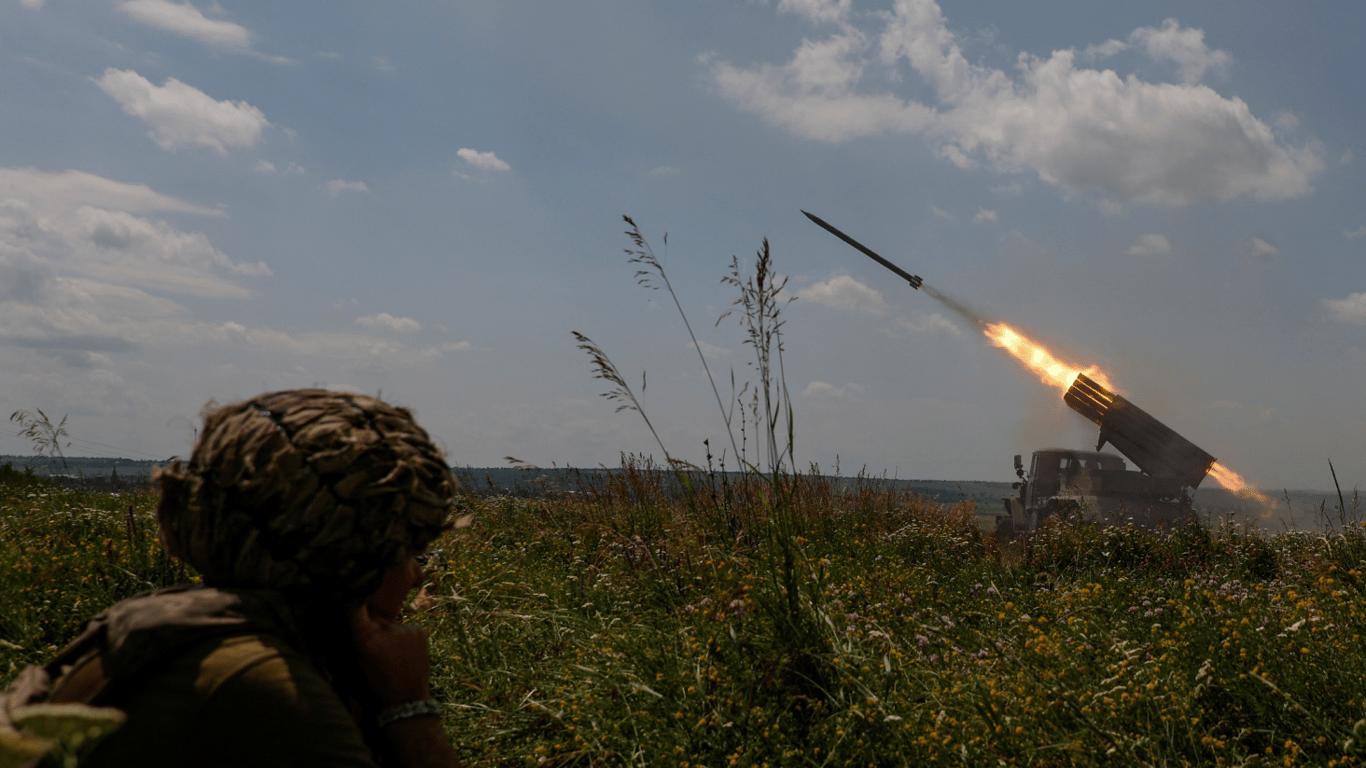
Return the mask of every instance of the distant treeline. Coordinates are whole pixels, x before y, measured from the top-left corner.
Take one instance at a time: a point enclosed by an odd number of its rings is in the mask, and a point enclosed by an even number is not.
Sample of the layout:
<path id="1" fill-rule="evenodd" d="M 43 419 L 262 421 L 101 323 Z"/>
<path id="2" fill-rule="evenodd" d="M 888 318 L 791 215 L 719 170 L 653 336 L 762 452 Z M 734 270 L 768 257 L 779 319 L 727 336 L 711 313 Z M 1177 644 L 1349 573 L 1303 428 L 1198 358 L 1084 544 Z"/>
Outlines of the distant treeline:
<path id="1" fill-rule="evenodd" d="M 30 469 L 36 474 L 46 476 L 69 476 L 75 478 L 108 478 L 112 475 L 128 478 L 150 477 L 153 467 L 167 465 L 166 461 L 100 457 L 68 457 L 62 458 L 28 455 L 24 456 L 0 455 L 0 465 L 7 464 L 18 470 Z"/>
<path id="2" fill-rule="evenodd" d="M 455 472 L 465 490 L 483 496 L 545 497 L 578 492 L 587 484 L 606 479 L 618 469 L 530 468 L 495 467 L 491 468 L 455 467 Z M 1194 493 L 1194 508 L 1214 517 L 1225 515 L 1258 518 L 1268 527 L 1312 527 L 1326 515 L 1333 515 L 1338 505 L 1336 492 L 1301 490 L 1275 492 L 1265 489 L 1277 502 L 1269 512 L 1250 501 L 1218 488 L 1202 487 Z M 1014 493 L 1009 482 L 902 479 L 866 476 L 831 478 L 835 487 L 850 487 L 860 483 L 914 493 L 940 504 L 951 504 L 969 500 L 975 502 L 978 514 L 996 514 L 1001 510 L 1003 497 Z M 63 460 L 39 456 L 0 455 L 0 465 L 8 464 L 17 469 L 30 468 L 34 474 L 70 481 L 108 480 L 115 475 L 123 481 L 146 481 L 154 468 L 167 462 L 101 457 L 67 457 Z M 1349 496 L 1345 502 L 1350 510 L 1353 502 Z"/>
<path id="3" fill-rule="evenodd" d="M 1250 518 L 1269 528 L 1298 528 L 1317 527 L 1323 517 L 1335 515 L 1339 505 L 1336 492 L 1308 490 L 1266 491 L 1275 501 L 1275 506 L 1268 510 L 1254 502 L 1217 487 L 1202 487 L 1193 493 L 1193 506 L 1203 514 L 1215 518 L 1232 515 L 1240 519 Z M 605 479 L 618 469 L 533 468 L 466 468 L 454 468 L 458 478 L 466 490 L 481 496 L 500 495 L 539 497 L 578 492 L 586 484 Z M 830 478 L 835 488 L 846 488 L 861 483 L 914 493 L 940 504 L 951 504 L 969 500 L 975 503 L 978 515 L 995 515 L 1002 511 L 1004 497 L 1017 493 L 1009 482 L 902 479 L 873 476 Z M 1350 512 L 1354 503 L 1349 495 L 1345 500 Z M 1205 486 L 1214 486 L 1213 480 L 1207 480 Z"/>

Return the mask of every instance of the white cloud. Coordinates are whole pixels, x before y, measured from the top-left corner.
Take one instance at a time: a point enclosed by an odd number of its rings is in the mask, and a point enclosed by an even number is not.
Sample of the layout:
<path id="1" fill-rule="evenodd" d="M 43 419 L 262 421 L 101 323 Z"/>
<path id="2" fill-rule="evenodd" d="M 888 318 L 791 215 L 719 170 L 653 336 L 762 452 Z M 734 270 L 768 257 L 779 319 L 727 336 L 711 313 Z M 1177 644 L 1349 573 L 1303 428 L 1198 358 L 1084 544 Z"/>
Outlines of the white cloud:
<path id="1" fill-rule="evenodd" d="M 220 211 L 197 207 L 138 185 L 129 185 L 79 172 L 45 173 L 29 169 L 0 169 L 0 345 L 34 351 L 84 369 L 108 364 L 107 355 L 127 353 L 161 341 L 175 327 L 185 323 L 186 307 L 156 292 L 241 300 L 254 294 L 237 279 L 269 276 L 272 270 L 262 262 L 238 262 L 216 249 L 202 233 L 180 231 L 165 221 L 137 215 L 150 209 L 218 215 Z"/>
<path id="2" fill-rule="evenodd" d="M 1350 231 L 1346 230 L 1343 233 L 1346 238 L 1351 239 L 1358 239 L 1356 238 L 1366 237 L 1366 225 Z"/>
<path id="3" fill-rule="evenodd" d="M 165 211 L 214 216 L 226 215 L 222 210 L 193 205 L 172 197 L 155 192 L 145 185 L 137 185 L 114 181 L 81 171 L 69 170 L 59 173 L 51 173 L 29 168 L 0 168 L 0 200 L 21 200 L 39 207 L 67 211 L 86 205 L 135 213 L 154 211 Z"/>
<path id="4" fill-rule="evenodd" d="M 396 317 L 386 313 L 357 317 L 356 322 L 368 328 L 379 329 L 397 332 L 406 332 L 419 330 L 423 327 L 418 321 L 405 317 Z"/>
<path id="5" fill-rule="evenodd" d="M 51 266 L 54 274 L 86 277 L 112 284 L 144 287 L 184 294 L 220 298 L 246 298 L 253 293 L 224 275 L 267 276 L 272 272 L 266 264 L 236 262 L 212 246 L 204 234 L 180 232 L 166 222 L 137 216 L 128 212 L 85 206 L 64 210 L 12 199 L 0 201 L 0 243 L 8 244 Z"/>
<path id="6" fill-rule="evenodd" d="M 246 28 L 231 22 L 209 19 L 189 2 L 181 4 L 163 0 L 131 0 L 119 6 L 120 10 L 145 24 L 193 38 L 210 45 L 231 48 L 248 48 L 251 44 L 251 34 Z"/>
<path id="7" fill-rule="evenodd" d="M 1088 45 L 1081 55 L 1084 60 L 1091 61 L 1112 56 L 1128 48 L 1128 45 L 1121 40 L 1111 39 L 1100 45 L 1093 44 Z"/>
<path id="8" fill-rule="evenodd" d="M 432 360 L 442 358 L 449 354 L 462 351 L 468 350 L 472 348 L 471 342 L 466 341 L 451 343 L 447 343 L 431 347 L 425 348 L 419 351 L 419 356 L 425 360 Z"/>
<path id="9" fill-rule="evenodd" d="M 1341 165 L 1348 165 L 1354 161 L 1354 152 L 1350 149 L 1345 149 L 1340 157 L 1339 161 Z"/>
<path id="10" fill-rule="evenodd" d="M 932 109 L 912 101 L 904 101 L 889 93 L 866 95 L 854 92 L 854 87 L 863 76 L 864 64 L 859 58 L 868 46 L 866 37 L 855 30 L 820 41 L 803 40 L 790 63 L 779 67 L 766 64 L 756 69 L 737 68 L 725 63 L 713 63 L 710 56 L 703 55 L 702 62 L 710 66 L 712 76 L 723 95 L 747 110 L 757 113 L 770 122 L 801 136 L 832 142 L 888 133 L 915 132 L 927 128 L 936 116 Z"/>
<path id="11" fill-rule="evenodd" d="M 887 335 L 895 336 L 900 334 L 945 333 L 954 336 L 962 336 L 961 328 L 944 316 L 938 313 L 929 313 L 917 310 L 913 312 L 911 318 L 900 316 L 895 319 L 892 332 Z"/>
<path id="12" fill-rule="evenodd" d="M 702 341 L 695 343 L 691 342 L 688 343 L 688 347 L 694 349 L 699 349 L 707 357 L 715 358 L 732 354 L 732 350 L 724 348 Z"/>
<path id="13" fill-rule="evenodd" d="M 236 262 L 212 246 L 203 234 L 180 232 L 166 222 L 135 215 L 154 210 L 221 216 L 222 211 L 195 206 L 154 191 L 145 186 L 125 184 L 82 172 L 47 173 L 30 169 L 0 169 L 0 245 L 10 247 L 52 267 L 54 274 L 100 278 L 116 284 L 139 285 L 202 296 L 245 296 L 251 293 L 220 275 L 266 276 L 272 272 L 264 263 Z"/>
<path id="14" fill-rule="evenodd" d="M 320 51 L 315 54 L 317 57 L 332 60 L 339 60 L 343 58 L 342 54 L 335 52 L 328 52 Z"/>
<path id="15" fill-rule="evenodd" d="M 211 46 L 234 52 L 254 55 L 272 62 L 284 64 L 295 62 L 287 58 L 262 54 L 252 49 L 252 33 L 243 26 L 228 21 L 209 19 L 190 2 L 176 3 L 169 0 L 130 0 L 119 5 L 119 9 L 141 23 L 166 31 L 186 36 Z M 214 10 L 220 10 L 215 2 Z"/>
<path id="16" fill-rule="evenodd" d="M 387 57 L 380 55 L 376 55 L 372 57 L 372 61 L 375 67 L 381 72 L 390 73 L 395 71 L 395 67 Z"/>
<path id="17" fill-rule="evenodd" d="M 880 293 L 849 275 L 836 275 L 825 281 L 819 282 L 797 291 L 796 296 L 802 300 L 841 310 L 857 311 L 876 316 L 885 315 L 888 311 L 888 306 Z"/>
<path id="18" fill-rule="evenodd" d="M 777 7 L 778 12 L 787 12 L 796 14 L 818 23 L 832 23 L 841 21 L 846 18 L 851 8 L 852 0 L 780 0 Z"/>
<path id="19" fill-rule="evenodd" d="M 932 205 L 931 207 L 933 215 L 937 218 L 941 218 L 953 221 L 957 221 L 957 217 L 950 213 L 936 206 Z"/>
<path id="20" fill-rule="evenodd" d="M 1273 245 L 1264 239 L 1257 237 L 1252 237 L 1248 243 L 1248 247 L 1254 257 L 1266 257 L 1273 256 L 1279 253 L 1278 249 Z"/>
<path id="21" fill-rule="evenodd" d="M 1323 304 L 1337 320 L 1348 323 L 1366 325 L 1366 293 L 1353 293 L 1343 299 L 1323 299 Z"/>
<path id="22" fill-rule="evenodd" d="M 275 165 L 272 163 L 263 159 L 259 159 L 253 166 L 253 169 L 260 173 L 267 174 L 274 174 L 277 170 Z"/>
<path id="23" fill-rule="evenodd" d="M 1172 253 L 1172 247 L 1168 238 L 1160 234 L 1151 233 L 1142 235 L 1132 246 L 1124 250 L 1123 254 L 1133 256 L 1163 255 Z"/>
<path id="24" fill-rule="evenodd" d="M 822 381 L 812 381 L 804 389 L 801 394 L 802 398 L 844 400 L 853 399 L 864 391 L 864 387 L 855 383 L 848 383 L 842 386 L 836 386 Z"/>
<path id="25" fill-rule="evenodd" d="M 982 207 L 973 217 L 974 222 L 979 223 L 997 222 L 999 217 L 996 211 Z"/>
<path id="26" fill-rule="evenodd" d="M 510 165 L 496 156 L 495 152 L 481 152 L 467 148 L 462 148 L 457 151 L 457 155 L 466 163 L 471 166 L 482 170 L 506 172 L 511 170 Z"/>
<path id="27" fill-rule="evenodd" d="M 350 181 L 337 179 L 328 181 L 323 187 L 334 197 L 345 191 L 352 191 L 366 193 L 370 192 L 368 187 L 363 181 Z"/>
<path id="28" fill-rule="evenodd" d="M 1211 51 L 1205 43 L 1203 30 L 1196 28 L 1182 28 L 1175 18 L 1167 18 L 1161 28 L 1145 27 L 1134 30 L 1129 37 L 1132 43 L 1143 48 L 1154 61 L 1170 60 L 1176 63 L 1185 82 L 1191 84 L 1199 82 L 1207 70 L 1225 70 L 1232 61 L 1231 56 L 1222 50 Z"/>
<path id="29" fill-rule="evenodd" d="M 45 0 L 21 0 L 21 4 L 26 8 L 37 10 L 37 9 L 41 9 L 44 4 Z"/>
<path id="30" fill-rule="evenodd" d="M 824 40 L 803 40 L 787 64 L 743 68 L 701 57 L 722 97 L 795 134 L 831 143 L 880 134 L 911 133 L 923 135 L 941 156 L 964 168 L 984 163 L 1002 173 L 1033 171 L 1044 181 L 1068 190 L 1097 189 L 1117 200 L 1174 205 L 1245 197 L 1267 200 L 1301 197 L 1310 191 L 1309 179 L 1324 167 L 1312 144 L 1298 147 L 1280 143 L 1269 125 L 1255 117 L 1241 98 L 1224 98 L 1206 85 L 1149 83 L 1108 70 L 1077 68 L 1075 50 L 1059 50 L 1044 58 L 1021 54 L 1015 75 L 967 61 L 937 4 L 930 0 L 897 0 L 891 12 L 873 17 L 883 20 L 882 33 L 872 36 L 847 24 Z M 1207 50 L 1201 31 L 1168 25 L 1135 33 L 1149 55 L 1176 61 L 1187 77 L 1227 63 L 1227 53 Z M 931 106 L 896 96 L 897 68 L 904 60 L 933 88 L 938 104 Z"/>
<path id="31" fill-rule="evenodd" d="M 170 150 L 185 144 L 198 144 L 211 147 L 225 155 L 227 146 L 249 147 L 255 145 L 263 129 L 270 124 L 259 109 L 245 102 L 218 101 L 200 91 L 171 77 L 159 88 L 135 72 L 108 68 L 96 84 L 119 103 L 126 113 L 138 117 L 153 128 L 152 136 L 163 149 Z"/>

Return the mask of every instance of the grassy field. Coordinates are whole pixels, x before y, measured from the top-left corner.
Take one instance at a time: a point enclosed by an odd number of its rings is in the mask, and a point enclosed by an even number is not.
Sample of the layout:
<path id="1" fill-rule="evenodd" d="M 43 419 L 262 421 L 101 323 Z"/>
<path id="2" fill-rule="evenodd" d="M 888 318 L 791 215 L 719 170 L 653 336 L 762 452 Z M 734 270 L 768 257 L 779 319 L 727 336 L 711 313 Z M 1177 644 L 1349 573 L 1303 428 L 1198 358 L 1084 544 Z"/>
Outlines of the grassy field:
<path id="1" fill-rule="evenodd" d="M 1003 549 L 976 527 L 970 505 L 949 508 L 857 484 L 836 495 L 819 477 L 716 482 L 696 473 L 692 497 L 666 494 L 657 473 L 638 468 L 556 500 L 463 499 L 476 523 L 440 541 L 439 574 L 416 602 L 410 618 L 432 632 L 438 693 L 447 708 L 447 728 L 462 757 L 474 765 L 818 766 L 823 765 L 1357 765 L 1366 746 L 1366 604 L 1362 597 L 1366 531 L 1357 523 L 1329 533 L 1268 535 L 1239 528 L 1197 525 L 1167 533 L 1079 526 L 1045 531 L 1024 545 Z M 194 578 L 163 553 L 155 537 L 152 494 L 113 495 L 61 489 L 0 470 L 0 670 L 6 683 L 23 665 L 44 661 L 102 607 L 139 591 Z"/>

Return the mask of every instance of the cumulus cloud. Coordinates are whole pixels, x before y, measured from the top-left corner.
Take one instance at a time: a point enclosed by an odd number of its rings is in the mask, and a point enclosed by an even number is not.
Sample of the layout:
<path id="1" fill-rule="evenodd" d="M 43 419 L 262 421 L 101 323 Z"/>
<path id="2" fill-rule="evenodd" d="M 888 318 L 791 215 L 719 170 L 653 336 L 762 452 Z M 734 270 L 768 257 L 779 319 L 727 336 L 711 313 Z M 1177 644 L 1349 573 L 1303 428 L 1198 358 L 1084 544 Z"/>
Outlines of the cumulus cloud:
<path id="1" fill-rule="evenodd" d="M 797 291 L 795 295 L 800 299 L 835 309 L 861 312 L 875 316 L 882 316 L 888 313 L 888 307 L 881 293 L 848 275 L 836 275 L 825 281 L 819 282 Z"/>
<path id="2" fill-rule="evenodd" d="M 1366 237 L 1366 225 L 1350 231 L 1344 230 L 1344 236 L 1349 239 L 1355 239 L 1363 237 Z"/>
<path id="3" fill-rule="evenodd" d="M 231 48 L 248 48 L 251 44 L 251 34 L 246 28 L 231 22 L 209 19 L 190 3 L 175 3 L 168 0 L 131 0 L 120 5 L 119 9 L 142 23 L 196 39 L 209 45 Z"/>
<path id="4" fill-rule="evenodd" d="M 123 354 L 158 338 L 146 330 L 148 323 L 182 322 L 186 307 L 155 292 L 237 300 L 254 295 L 238 279 L 271 275 L 266 263 L 236 261 L 214 247 L 203 233 L 181 231 L 165 221 L 140 214 L 156 210 L 219 215 L 221 210 L 201 208 L 141 186 L 126 184 L 80 172 L 47 173 L 30 169 L 0 169 L 0 343 L 52 355 L 72 365 L 94 366 L 94 354 Z"/>
<path id="5" fill-rule="evenodd" d="M 252 48 L 252 33 L 243 26 L 228 21 L 209 19 L 190 2 L 176 3 L 169 0 L 130 0 L 119 5 L 119 9 L 137 21 L 159 29 L 192 38 L 210 46 L 234 52 L 251 54 L 278 63 L 294 63 L 286 58 L 261 54 Z"/>
<path id="6" fill-rule="evenodd" d="M 1249 250 L 1254 257 L 1269 257 L 1277 255 L 1279 251 L 1276 247 L 1267 241 L 1259 237 L 1252 237 L 1248 244 Z"/>
<path id="7" fill-rule="evenodd" d="M 1172 247 L 1168 238 L 1160 234 L 1151 233 L 1142 235 L 1133 245 L 1123 251 L 1124 255 L 1137 256 L 1163 255 L 1172 253 Z"/>
<path id="8" fill-rule="evenodd" d="M 999 217 L 996 211 L 982 207 L 973 217 L 974 222 L 979 223 L 990 223 L 997 222 Z"/>
<path id="9" fill-rule="evenodd" d="M 1128 45 L 1124 42 L 1116 39 L 1111 39 L 1101 44 L 1094 44 L 1088 45 L 1082 54 L 1082 58 L 1087 61 L 1093 61 L 1099 59 L 1107 58 L 1127 49 Z"/>
<path id="10" fill-rule="evenodd" d="M 250 147 L 256 144 L 264 128 L 270 125 L 260 110 L 244 101 L 218 101 L 193 87 L 170 77 L 160 88 L 133 71 L 108 68 L 95 84 L 118 102 L 127 114 L 140 118 L 152 128 L 152 137 L 163 149 L 173 150 L 182 145 L 195 144 L 212 147 L 221 154 L 226 154 L 226 147 Z"/>
<path id="11" fill-rule="evenodd" d="M 812 381 L 804 389 L 801 394 L 802 398 L 821 399 L 846 400 L 853 399 L 864 391 L 864 387 L 855 383 L 848 383 L 842 386 L 837 386 L 821 381 Z"/>
<path id="12" fill-rule="evenodd" d="M 500 158 L 492 151 L 482 152 L 467 148 L 460 148 L 457 152 L 458 157 L 470 166 L 481 170 L 506 172 L 511 170 L 511 166 Z"/>
<path id="13" fill-rule="evenodd" d="M 1324 299 L 1323 304 L 1335 319 L 1344 322 L 1356 324 L 1366 324 L 1366 293 L 1353 293 L 1343 299 Z"/>
<path id="14" fill-rule="evenodd" d="M 393 316 L 387 313 L 378 313 L 378 314 L 362 316 L 356 319 L 357 323 L 368 328 L 386 330 L 396 332 L 406 332 L 420 330 L 423 326 L 417 321 L 410 318 Z"/>
<path id="15" fill-rule="evenodd" d="M 44 4 L 45 0 L 21 0 L 21 5 L 27 8 L 36 10 L 41 9 Z"/>
<path id="16" fill-rule="evenodd" d="M 91 278 L 112 284 L 132 285 L 197 296 L 225 298 L 247 298 L 253 293 L 233 280 L 231 276 L 269 276 L 272 270 L 264 263 L 237 262 L 212 246 L 204 234 L 179 231 L 165 221 L 147 218 L 124 211 L 85 206 L 67 210 L 12 199 L 0 201 L 0 241 L 63 273 Z"/>
<path id="17" fill-rule="evenodd" d="M 953 221 L 957 221 L 957 217 L 950 213 L 936 206 L 932 205 L 931 207 L 933 215 L 937 218 L 941 218 Z"/>
<path id="18" fill-rule="evenodd" d="M 1228 98 L 1191 79 L 1228 63 L 1227 53 L 1207 49 L 1201 30 L 1181 27 L 1175 22 L 1136 31 L 1132 41 L 1154 57 L 1178 63 L 1184 83 L 1150 83 L 1112 71 L 1078 67 L 1076 50 L 1058 50 L 1045 59 L 1022 53 L 1015 74 L 968 62 L 937 4 L 931 0 L 897 0 L 892 11 L 876 16 L 883 28 L 875 35 L 845 23 L 825 39 L 802 41 L 787 64 L 737 67 L 705 55 L 701 59 L 722 97 L 794 134 L 831 143 L 882 134 L 907 133 L 922 135 L 942 157 L 963 168 L 984 164 L 1004 173 L 1031 171 L 1044 181 L 1068 190 L 1097 189 L 1116 200 L 1171 205 L 1240 198 L 1271 200 L 1304 196 L 1323 163 L 1311 146 L 1288 146 L 1237 97 Z M 898 68 L 905 61 L 934 91 L 938 103 L 930 105 L 897 96 Z M 1092 52 L 1093 57 L 1118 49 L 1108 43 Z"/>
<path id="19" fill-rule="evenodd" d="M 155 192 L 146 186 L 114 181 L 81 171 L 69 170 L 59 173 L 44 172 L 33 168 L 0 168 L 0 200 L 16 200 L 62 211 L 69 211 L 81 206 L 91 206 L 135 213 L 162 211 L 214 216 L 226 215 L 224 211 L 195 205 Z"/>
<path id="20" fill-rule="evenodd" d="M 1170 60 L 1178 65 L 1183 80 L 1187 83 L 1198 83 L 1209 69 L 1224 70 L 1232 61 L 1231 56 L 1222 50 L 1211 51 L 1205 43 L 1203 30 L 1196 28 L 1182 28 L 1175 18 L 1167 18 L 1160 28 L 1146 27 L 1134 30 L 1130 37 L 1131 42 L 1142 47 L 1154 61 Z"/>
<path id="21" fill-rule="evenodd" d="M 445 357 L 446 355 L 471 349 L 472 347 L 471 343 L 467 341 L 459 341 L 461 342 L 447 343 L 425 348 L 419 351 L 419 357 L 425 360 L 430 360 L 439 359 Z"/>
<path id="22" fill-rule="evenodd" d="M 342 192 L 351 191 L 365 193 L 369 193 L 369 188 L 364 182 L 358 181 L 350 181 L 337 179 L 328 181 L 323 187 L 334 197 L 339 196 Z"/>
<path id="23" fill-rule="evenodd" d="M 778 12 L 787 12 L 796 14 L 818 23 L 830 23 L 842 21 L 847 17 L 851 8 L 852 0 L 780 0 L 777 7 Z"/>

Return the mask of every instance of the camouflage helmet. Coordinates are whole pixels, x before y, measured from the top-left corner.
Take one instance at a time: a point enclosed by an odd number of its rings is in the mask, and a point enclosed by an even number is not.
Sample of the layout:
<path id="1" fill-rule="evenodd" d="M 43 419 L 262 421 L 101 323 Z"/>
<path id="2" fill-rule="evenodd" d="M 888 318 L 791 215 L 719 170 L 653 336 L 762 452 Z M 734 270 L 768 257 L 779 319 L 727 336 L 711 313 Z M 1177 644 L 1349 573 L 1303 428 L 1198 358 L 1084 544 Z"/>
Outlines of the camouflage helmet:
<path id="1" fill-rule="evenodd" d="M 203 429 L 188 465 L 159 470 L 155 476 L 163 491 L 157 513 L 167 548 L 201 573 L 207 585 L 266 588 L 327 600 L 360 600 L 377 590 L 387 569 L 424 549 L 449 526 L 447 520 L 456 484 L 441 452 L 409 411 L 360 394 L 313 389 L 269 393 L 227 406 L 206 405 Z"/>

